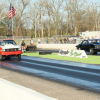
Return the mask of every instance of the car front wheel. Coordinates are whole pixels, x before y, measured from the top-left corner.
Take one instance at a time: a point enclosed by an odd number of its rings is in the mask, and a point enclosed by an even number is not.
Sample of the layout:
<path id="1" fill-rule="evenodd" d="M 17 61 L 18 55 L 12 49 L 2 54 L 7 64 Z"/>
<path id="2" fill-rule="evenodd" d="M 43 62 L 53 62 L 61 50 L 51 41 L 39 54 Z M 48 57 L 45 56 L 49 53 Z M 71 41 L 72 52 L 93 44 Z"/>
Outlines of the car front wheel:
<path id="1" fill-rule="evenodd" d="M 18 60 L 21 60 L 21 54 L 18 55 Z"/>
<path id="2" fill-rule="evenodd" d="M 0 53 L 0 62 L 3 58 L 3 57 Z"/>

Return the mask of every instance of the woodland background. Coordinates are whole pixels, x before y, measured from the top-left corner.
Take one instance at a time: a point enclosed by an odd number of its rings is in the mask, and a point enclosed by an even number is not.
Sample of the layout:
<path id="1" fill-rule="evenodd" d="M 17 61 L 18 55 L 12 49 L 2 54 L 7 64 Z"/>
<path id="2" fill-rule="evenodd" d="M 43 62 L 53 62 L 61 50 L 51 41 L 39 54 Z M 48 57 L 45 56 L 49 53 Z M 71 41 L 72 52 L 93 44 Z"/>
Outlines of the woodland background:
<path id="1" fill-rule="evenodd" d="M 17 11 L 17 15 L 13 17 L 13 32 L 14 36 L 22 36 L 41 37 L 39 38 L 47 37 L 51 37 L 55 35 L 71 35 L 78 36 L 79 34 L 79 32 L 90 31 L 100 31 L 100 6 L 99 2 L 96 3 L 92 2 L 88 2 L 88 0 L 38 0 L 35 2 L 34 2 L 31 0 L 12 0 L 11 2 L 14 7 Z M 10 0 L 2 0 L 0 4 L 0 36 L 8 36 L 12 35 L 12 19 L 9 19 L 8 15 L 9 15 Z"/>

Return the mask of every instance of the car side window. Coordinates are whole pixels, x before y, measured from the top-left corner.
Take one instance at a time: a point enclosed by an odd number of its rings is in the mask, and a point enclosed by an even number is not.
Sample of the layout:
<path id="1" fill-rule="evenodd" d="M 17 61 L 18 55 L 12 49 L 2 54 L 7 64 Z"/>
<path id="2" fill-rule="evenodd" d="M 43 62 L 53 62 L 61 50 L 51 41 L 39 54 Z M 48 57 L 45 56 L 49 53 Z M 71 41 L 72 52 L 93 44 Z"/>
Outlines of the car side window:
<path id="1" fill-rule="evenodd" d="M 100 43 L 100 40 L 97 40 L 97 43 Z"/>
<path id="2" fill-rule="evenodd" d="M 88 42 L 87 41 L 83 41 L 82 44 L 88 44 Z"/>
<path id="3" fill-rule="evenodd" d="M 89 39 L 89 43 L 92 43 L 91 39 L 90 41 Z"/>

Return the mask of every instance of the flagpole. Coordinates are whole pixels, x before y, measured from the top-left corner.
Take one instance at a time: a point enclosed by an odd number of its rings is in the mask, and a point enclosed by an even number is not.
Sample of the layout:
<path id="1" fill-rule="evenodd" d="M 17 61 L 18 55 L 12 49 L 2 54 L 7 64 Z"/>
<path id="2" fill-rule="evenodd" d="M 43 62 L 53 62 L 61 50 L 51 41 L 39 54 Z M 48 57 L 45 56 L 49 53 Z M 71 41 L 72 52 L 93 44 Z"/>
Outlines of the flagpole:
<path id="1" fill-rule="evenodd" d="M 12 18 L 12 35 L 14 41 L 13 30 L 13 16 Z"/>
<path id="2" fill-rule="evenodd" d="M 16 14 L 16 10 L 11 4 L 10 2 L 9 16 L 9 19 L 12 18 L 12 37 L 14 41 L 13 29 L 13 18 Z"/>

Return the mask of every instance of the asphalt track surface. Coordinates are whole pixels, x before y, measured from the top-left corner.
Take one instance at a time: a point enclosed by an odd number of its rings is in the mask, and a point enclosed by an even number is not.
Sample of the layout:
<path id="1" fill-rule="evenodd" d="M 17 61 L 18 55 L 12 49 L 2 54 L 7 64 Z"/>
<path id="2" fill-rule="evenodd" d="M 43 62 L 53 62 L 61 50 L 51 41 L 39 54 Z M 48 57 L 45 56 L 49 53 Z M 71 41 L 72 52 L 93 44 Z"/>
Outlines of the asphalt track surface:
<path id="1" fill-rule="evenodd" d="M 57 60 L 49 59 L 34 57 L 22 56 L 22 57 L 21 61 L 17 61 L 17 58 L 11 58 L 10 60 L 6 60 L 6 59 L 0 62 L 0 67 L 6 68 L 11 70 L 16 71 L 22 72 L 37 76 L 54 81 L 60 82 L 66 84 L 68 84 L 76 86 L 83 88 L 90 89 L 88 90 L 96 91 L 100 92 L 100 67 L 99 65 L 95 65 L 79 63 L 72 62 L 66 61 Z"/>

